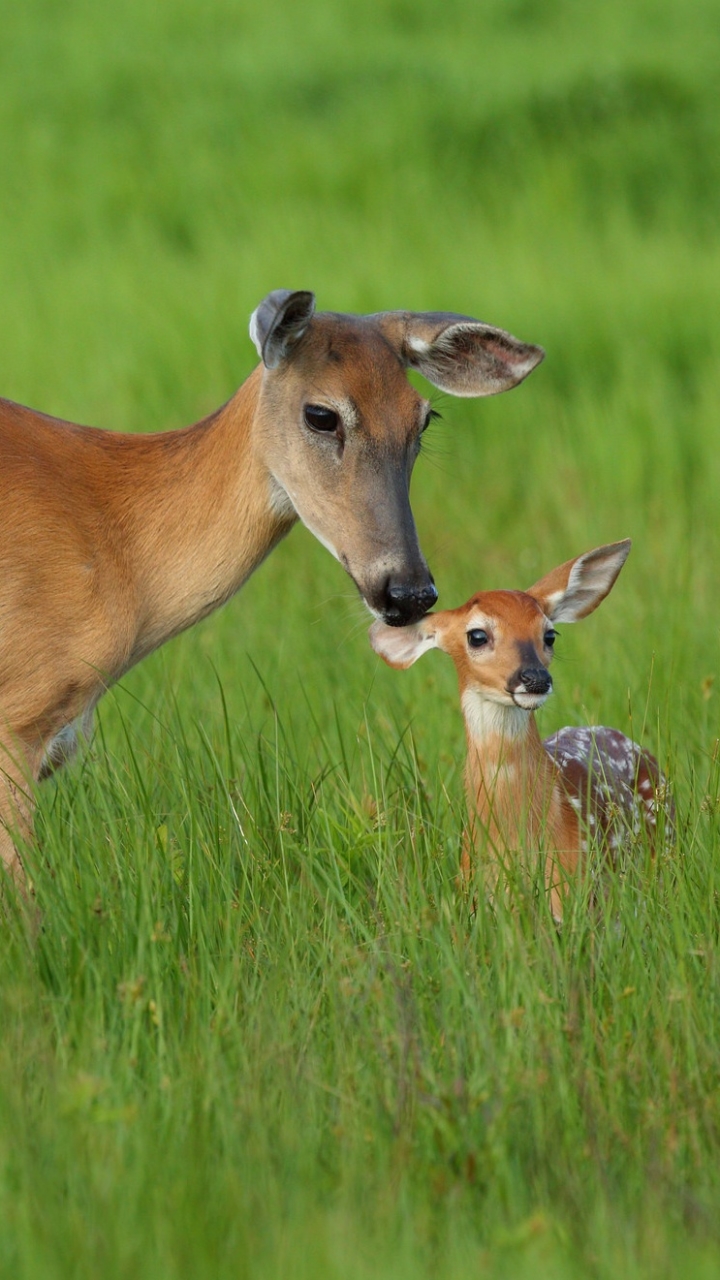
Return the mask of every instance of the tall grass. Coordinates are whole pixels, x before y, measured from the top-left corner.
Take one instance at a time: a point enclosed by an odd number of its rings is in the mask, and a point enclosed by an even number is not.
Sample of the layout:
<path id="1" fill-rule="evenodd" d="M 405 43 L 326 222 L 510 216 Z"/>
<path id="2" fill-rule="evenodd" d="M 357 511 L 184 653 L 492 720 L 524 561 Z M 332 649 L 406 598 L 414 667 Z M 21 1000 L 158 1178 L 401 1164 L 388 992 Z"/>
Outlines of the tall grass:
<path id="1" fill-rule="evenodd" d="M 700 0 L 613 0 L 591 8 L 563 0 L 329 2 L 259 6 L 221 0 L 101 8 L 81 0 L 29 0 L 0 16 L 0 343 L 4 394 L 54 413 L 117 428 L 153 429 L 190 421 L 224 401 L 253 366 L 246 318 L 271 287 L 316 288 L 321 308 L 455 308 L 502 325 L 547 348 L 548 360 L 517 393 L 478 405 L 435 396 L 442 415 L 417 466 L 413 496 L 421 537 L 447 606 L 486 586 L 526 586 L 558 562 L 601 542 L 632 535 L 635 548 L 610 601 L 558 642 L 557 693 L 540 726 L 604 721 L 646 740 L 673 777 L 680 831 L 676 857 L 632 868 L 593 915 L 580 888 L 561 933 L 553 928 L 537 885 L 475 913 L 456 882 L 462 820 L 462 727 L 451 665 L 435 654 L 402 676 L 379 665 L 365 641 L 366 617 L 341 569 L 299 528 L 228 607 L 142 665 L 104 700 L 95 739 L 75 765 L 41 790 L 36 845 L 26 852 L 39 915 L 32 921 L 7 894 L 0 960 L 0 1270 L 14 1277 L 216 1277 L 715 1276 L 720 1261 L 718 1003 L 718 447 L 718 52 L 715 6 Z"/>

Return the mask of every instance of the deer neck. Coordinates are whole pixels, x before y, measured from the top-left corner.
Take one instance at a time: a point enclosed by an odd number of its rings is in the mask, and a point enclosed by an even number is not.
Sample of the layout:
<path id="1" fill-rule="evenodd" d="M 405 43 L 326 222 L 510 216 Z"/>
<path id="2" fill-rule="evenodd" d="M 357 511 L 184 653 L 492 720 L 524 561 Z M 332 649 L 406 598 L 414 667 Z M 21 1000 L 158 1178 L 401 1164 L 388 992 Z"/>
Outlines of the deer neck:
<path id="1" fill-rule="evenodd" d="M 466 779 L 468 803 L 473 825 L 486 833 L 489 847 L 499 853 L 526 848 L 537 841 L 557 806 L 557 781 L 554 766 L 542 744 L 533 712 L 488 700 L 467 688 L 462 696 L 468 748 Z"/>
<path id="2" fill-rule="evenodd" d="M 127 470 L 130 486 L 120 524 L 124 527 L 126 551 L 135 587 L 136 637 L 128 667 L 174 635 L 194 624 L 230 598 L 298 519 L 290 501 L 265 466 L 255 427 L 262 371 L 259 366 L 228 403 L 210 417 L 184 430 L 132 438 L 132 467 Z"/>

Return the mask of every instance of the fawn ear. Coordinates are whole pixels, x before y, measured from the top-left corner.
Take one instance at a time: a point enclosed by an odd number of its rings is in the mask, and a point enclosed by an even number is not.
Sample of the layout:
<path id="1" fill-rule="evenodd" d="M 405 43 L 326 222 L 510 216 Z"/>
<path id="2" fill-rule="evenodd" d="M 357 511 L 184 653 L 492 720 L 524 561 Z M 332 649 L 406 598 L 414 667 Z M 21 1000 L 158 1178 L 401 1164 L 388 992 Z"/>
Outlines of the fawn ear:
<path id="1" fill-rule="evenodd" d="M 409 667 L 428 650 L 437 647 L 437 632 L 433 614 L 417 623 L 403 627 L 392 627 L 380 621 L 374 622 L 369 631 L 370 642 L 372 647 L 389 665 L 398 669 L 405 669 Z"/>
<path id="2" fill-rule="evenodd" d="M 267 368 L 274 368 L 289 355 L 293 347 L 304 334 L 313 316 L 315 305 L 314 293 L 303 291 L 281 290 L 272 291 L 257 307 L 250 318 L 249 332 L 257 351 Z"/>
<path id="3" fill-rule="evenodd" d="M 476 397 L 492 395 L 512 388 L 524 379 L 544 358 L 544 349 L 520 341 L 507 332 L 462 315 L 451 313 L 435 313 L 389 312 L 377 317 L 386 335 L 398 351 L 404 363 L 416 369 L 435 386 L 444 391 L 459 397 Z"/>
<path id="4" fill-rule="evenodd" d="M 587 616 L 598 606 L 611 590 L 630 551 L 632 541 L 626 540 L 600 547 L 565 563 L 554 570 L 528 589 L 527 593 L 537 601 L 548 618 L 554 622 L 574 622 Z"/>

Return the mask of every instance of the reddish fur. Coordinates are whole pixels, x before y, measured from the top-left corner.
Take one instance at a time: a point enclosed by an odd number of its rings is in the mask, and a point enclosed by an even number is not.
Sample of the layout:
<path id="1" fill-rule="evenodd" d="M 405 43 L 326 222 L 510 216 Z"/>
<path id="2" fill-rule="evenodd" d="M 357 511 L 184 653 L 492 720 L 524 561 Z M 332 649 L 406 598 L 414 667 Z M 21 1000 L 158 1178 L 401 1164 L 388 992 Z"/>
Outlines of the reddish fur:
<path id="1" fill-rule="evenodd" d="M 570 745 L 580 732 L 566 727 L 542 742 L 533 713 L 529 713 L 526 734 L 511 741 L 500 735 L 477 743 L 466 720 L 468 751 L 465 778 L 470 821 L 460 860 L 464 879 L 471 878 L 475 851 L 481 845 L 484 859 L 483 869 L 490 893 L 500 864 L 507 866 L 508 855 L 525 857 L 541 849 L 545 852 L 545 878 L 553 917 L 562 920 L 564 887 L 583 869 L 589 840 L 594 840 L 612 864 L 617 862 L 617 845 L 637 834 L 639 816 L 645 845 L 655 854 L 658 835 L 657 812 L 665 812 L 664 838 L 669 842 L 673 834 L 674 809 L 656 758 L 618 731 L 602 727 L 593 728 L 591 748 L 581 741 L 582 756 L 565 763 L 562 748 Z M 609 739 L 625 753 L 632 765 L 629 777 L 621 776 L 605 749 Z"/>
<path id="2" fill-rule="evenodd" d="M 657 815 L 663 812 L 665 839 L 673 839 L 673 806 L 656 759 L 616 730 L 565 728 L 542 743 L 530 701 L 534 694 L 521 677 L 526 670 L 541 675 L 546 687 L 533 698 L 538 705 L 551 689 L 546 673 L 553 654 L 545 640 L 553 620 L 574 621 L 592 612 L 612 587 L 628 553 L 629 541 L 597 549 L 552 571 L 527 592 L 505 591 L 479 593 L 458 609 L 432 614 L 400 634 L 377 622 L 370 631 L 373 646 L 392 666 L 407 667 L 432 646 L 449 653 L 456 666 L 465 720 L 468 751 L 465 777 L 470 821 L 462 853 L 462 876 L 469 878 L 476 851 L 481 848 L 488 893 L 493 893 L 501 865 L 531 858 L 542 850 L 545 857 L 545 880 L 554 919 L 562 920 L 564 888 L 582 869 L 589 843 L 593 838 L 612 863 L 620 846 L 640 834 L 654 851 L 658 833 Z M 475 649 L 470 643 L 474 629 L 485 633 L 486 643 Z"/>

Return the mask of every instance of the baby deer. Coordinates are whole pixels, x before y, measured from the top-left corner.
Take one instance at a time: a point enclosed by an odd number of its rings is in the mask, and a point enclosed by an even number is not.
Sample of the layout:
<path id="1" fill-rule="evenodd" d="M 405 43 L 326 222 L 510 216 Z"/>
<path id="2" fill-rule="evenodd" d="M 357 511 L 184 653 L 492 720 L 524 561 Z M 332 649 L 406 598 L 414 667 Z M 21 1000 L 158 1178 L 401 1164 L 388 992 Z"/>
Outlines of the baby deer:
<path id="1" fill-rule="evenodd" d="M 654 851 L 659 826 L 669 840 L 673 831 L 673 807 L 656 759 L 616 729 L 603 727 L 562 729 L 542 742 L 533 715 L 554 689 L 548 669 L 556 637 L 554 623 L 574 622 L 590 614 L 609 593 L 631 549 L 629 539 L 593 550 L 558 567 L 526 591 L 494 591 L 477 594 L 459 608 L 429 615 L 416 624 L 397 629 L 377 621 L 369 631 L 373 647 L 392 667 L 408 668 L 428 649 L 438 647 L 451 656 L 457 668 L 468 746 L 466 784 L 470 822 L 462 857 L 463 875 L 470 876 L 471 853 L 482 836 L 486 851 L 486 884 L 491 894 L 501 866 L 510 858 L 544 851 L 546 887 L 555 921 L 562 921 L 564 888 L 582 867 L 590 837 L 595 839 L 612 866 L 622 845 L 641 835 Z"/>

